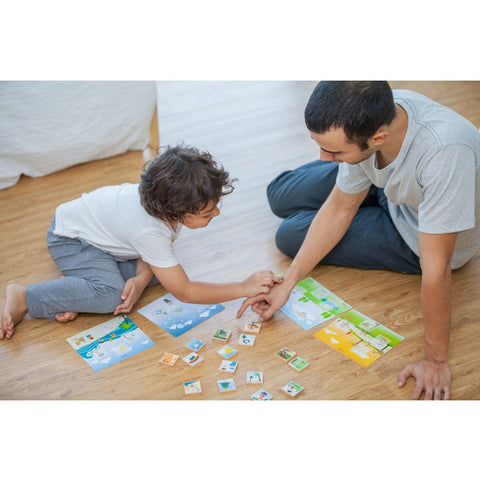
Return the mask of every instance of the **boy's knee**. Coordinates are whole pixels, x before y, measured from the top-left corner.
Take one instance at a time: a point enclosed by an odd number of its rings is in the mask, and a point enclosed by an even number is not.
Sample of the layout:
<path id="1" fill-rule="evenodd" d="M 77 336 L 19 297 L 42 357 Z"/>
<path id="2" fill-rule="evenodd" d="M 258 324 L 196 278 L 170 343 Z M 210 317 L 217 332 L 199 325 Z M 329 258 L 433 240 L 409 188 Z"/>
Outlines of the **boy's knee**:
<path id="1" fill-rule="evenodd" d="M 122 290 L 118 288 L 104 285 L 94 287 L 98 300 L 98 306 L 97 313 L 110 313 L 114 311 L 117 306 L 123 302 L 121 298 Z"/>

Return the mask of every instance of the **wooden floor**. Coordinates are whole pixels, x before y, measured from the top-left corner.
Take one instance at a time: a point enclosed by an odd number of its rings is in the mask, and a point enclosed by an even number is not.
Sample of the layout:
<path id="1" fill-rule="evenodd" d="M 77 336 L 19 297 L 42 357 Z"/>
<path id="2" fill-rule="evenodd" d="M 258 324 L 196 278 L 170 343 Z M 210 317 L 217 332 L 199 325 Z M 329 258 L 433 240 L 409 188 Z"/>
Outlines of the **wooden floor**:
<path id="1" fill-rule="evenodd" d="M 147 289 L 129 317 L 156 343 L 154 347 L 96 373 L 72 350 L 65 339 L 114 316 L 82 314 L 74 322 L 63 324 L 47 320 L 26 320 L 18 326 L 12 339 L 0 342 L 0 399 L 85 399 L 246 400 L 258 388 L 245 382 L 246 370 L 263 370 L 265 377 L 263 387 L 277 399 L 286 399 L 279 389 L 293 379 L 306 389 L 296 400 L 381 400 L 410 399 L 414 384 L 411 378 L 403 389 L 397 389 L 397 374 L 405 364 L 423 358 L 423 326 L 419 300 L 420 277 L 383 271 L 366 271 L 336 267 L 319 267 L 310 275 L 355 308 L 405 337 L 404 341 L 366 369 L 312 337 L 319 327 L 307 332 L 279 312 L 271 322 L 264 324 L 254 347 L 240 347 L 236 359 L 240 364 L 234 376 L 237 391 L 219 394 L 216 381 L 228 376 L 217 371 L 221 360 L 216 352 L 220 346 L 211 340 L 213 331 L 220 327 L 233 330 L 232 347 L 236 342 L 245 320 L 235 320 L 235 313 L 242 300 L 226 303 L 225 310 L 178 338 L 174 338 L 138 313 L 138 309 L 167 293 L 160 286 Z M 303 122 L 303 110 L 315 82 L 166 82 L 159 85 L 159 110 L 160 140 L 162 145 L 181 141 L 207 149 L 238 179 L 235 192 L 224 199 L 221 215 L 202 231 L 184 231 L 177 244 L 178 257 L 192 279 L 223 281 L 243 279 L 255 270 L 267 268 L 282 273 L 292 261 L 277 250 L 274 243 L 275 231 L 280 222 L 269 210 L 265 195 L 266 184 L 277 174 L 318 158 L 318 149 L 309 137 Z M 3 307 L 5 285 L 12 282 L 29 284 L 57 278 L 60 273 L 46 250 L 45 233 L 56 206 L 103 185 L 138 181 L 143 159 L 141 151 L 77 166 L 40 178 L 22 178 L 17 185 L 0 192 L 1 253 L 0 268 L 0 303 Z M 452 394 L 453 399 L 480 399 L 479 311 L 480 307 L 480 254 L 453 275 L 453 315 L 450 354 L 450 363 L 453 375 Z M 459 112 L 480 127 L 480 82 L 391 82 L 393 88 L 408 88 L 421 92 Z M 160 365 L 157 361 L 166 350 L 183 356 L 188 353 L 185 343 L 194 336 L 205 341 L 204 362 L 193 369 L 180 361 L 172 368 Z M 274 353 L 283 346 L 289 347 L 311 363 L 303 373 L 296 373 L 284 363 L 274 358 Z M 201 379 L 203 394 L 185 397 L 182 385 L 184 381 Z"/>

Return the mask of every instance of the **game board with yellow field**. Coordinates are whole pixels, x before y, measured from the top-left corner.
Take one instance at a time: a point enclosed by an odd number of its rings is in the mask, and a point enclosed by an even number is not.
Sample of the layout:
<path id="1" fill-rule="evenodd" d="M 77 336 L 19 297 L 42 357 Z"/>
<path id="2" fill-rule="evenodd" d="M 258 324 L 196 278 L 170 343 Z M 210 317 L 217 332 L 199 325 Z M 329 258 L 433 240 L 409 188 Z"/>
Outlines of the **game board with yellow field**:
<path id="1" fill-rule="evenodd" d="M 352 309 L 335 320 L 314 335 L 318 339 L 361 365 L 366 367 L 389 351 L 405 338 L 396 333 L 367 316 L 357 311 Z"/>

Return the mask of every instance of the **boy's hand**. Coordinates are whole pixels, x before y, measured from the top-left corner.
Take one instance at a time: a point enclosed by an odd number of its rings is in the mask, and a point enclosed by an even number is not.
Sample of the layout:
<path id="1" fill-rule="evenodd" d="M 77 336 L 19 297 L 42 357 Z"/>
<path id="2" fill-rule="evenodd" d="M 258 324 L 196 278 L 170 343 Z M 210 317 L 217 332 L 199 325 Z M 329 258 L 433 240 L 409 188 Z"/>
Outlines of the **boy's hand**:
<path id="1" fill-rule="evenodd" d="M 283 281 L 283 277 L 275 275 L 272 271 L 269 270 L 257 271 L 242 282 L 243 292 L 243 296 L 248 297 L 253 297 L 259 294 L 264 293 L 268 293 L 271 287 L 276 283 L 280 283 Z"/>
<path id="2" fill-rule="evenodd" d="M 127 280 L 124 287 L 121 295 L 122 303 L 115 308 L 114 314 L 117 315 L 123 313 L 129 313 L 132 309 L 134 305 L 138 300 L 143 292 L 145 288 L 144 282 L 138 277 L 133 277 Z"/>

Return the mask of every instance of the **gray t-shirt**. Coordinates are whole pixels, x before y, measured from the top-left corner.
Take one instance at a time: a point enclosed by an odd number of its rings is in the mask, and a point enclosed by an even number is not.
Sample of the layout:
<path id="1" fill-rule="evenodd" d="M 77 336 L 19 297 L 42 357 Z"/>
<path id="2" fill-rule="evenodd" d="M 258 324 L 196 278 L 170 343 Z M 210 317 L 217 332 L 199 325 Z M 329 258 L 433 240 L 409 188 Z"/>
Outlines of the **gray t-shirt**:
<path id="1" fill-rule="evenodd" d="M 419 255 L 418 232 L 437 234 L 459 232 L 451 264 L 453 268 L 459 268 L 476 253 L 480 245 L 480 133 L 474 125 L 452 110 L 418 93 L 405 90 L 394 90 L 394 99 L 408 114 L 408 128 L 397 158 L 385 168 L 378 169 L 375 155 L 356 165 L 340 163 L 336 186 L 346 193 L 358 193 L 368 188 L 373 184 L 384 190 L 394 224 L 405 241 L 414 252 Z"/>

